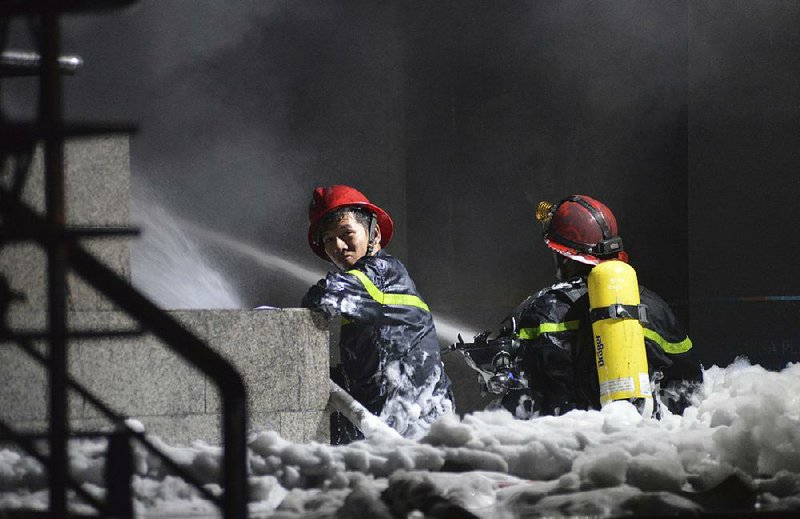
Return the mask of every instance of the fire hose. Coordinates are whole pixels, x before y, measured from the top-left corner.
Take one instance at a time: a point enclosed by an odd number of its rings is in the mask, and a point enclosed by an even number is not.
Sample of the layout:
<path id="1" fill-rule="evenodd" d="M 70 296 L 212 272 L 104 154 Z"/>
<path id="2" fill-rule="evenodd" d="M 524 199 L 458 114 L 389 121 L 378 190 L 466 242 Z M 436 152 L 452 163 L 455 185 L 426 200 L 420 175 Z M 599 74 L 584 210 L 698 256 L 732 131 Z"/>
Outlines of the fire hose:
<path id="1" fill-rule="evenodd" d="M 328 407 L 330 411 L 337 411 L 341 413 L 357 427 L 364 435 L 368 439 L 374 439 L 393 440 L 402 439 L 402 437 L 397 431 L 390 427 L 379 418 L 371 413 L 340 386 L 333 381 L 329 379 L 330 389 L 330 395 Z"/>

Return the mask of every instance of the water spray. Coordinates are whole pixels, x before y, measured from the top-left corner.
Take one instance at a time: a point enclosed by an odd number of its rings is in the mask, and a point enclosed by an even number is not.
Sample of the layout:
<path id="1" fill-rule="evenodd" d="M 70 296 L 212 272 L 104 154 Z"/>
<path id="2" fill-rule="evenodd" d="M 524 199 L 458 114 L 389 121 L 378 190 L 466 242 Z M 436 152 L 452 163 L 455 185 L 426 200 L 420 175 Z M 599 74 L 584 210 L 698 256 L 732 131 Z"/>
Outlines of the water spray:
<path id="1" fill-rule="evenodd" d="M 208 229 L 188 220 L 177 218 L 183 227 L 192 234 L 234 251 L 254 261 L 259 265 L 270 270 L 276 270 L 288 275 L 309 286 L 314 284 L 326 275 L 326 271 L 302 266 L 294 262 L 265 251 L 245 242 L 227 235 L 221 232 Z"/>
<path id="2" fill-rule="evenodd" d="M 239 295 L 218 269 L 214 268 L 203 256 L 197 245 L 186 237 L 176 218 L 162 207 L 146 199 L 133 205 L 133 219 L 145 230 L 141 239 L 133 242 L 131 250 L 132 282 L 160 307 L 167 309 L 197 309 L 242 308 L 243 304 Z"/>
<path id="3" fill-rule="evenodd" d="M 260 266 L 271 271 L 278 271 L 291 277 L 307 287 L 313 285 L 328 274 L 325 270 L 301 265 L 296 262 L 266 251 L 249 243 L 203 226 L 195 222 L 170 214 L 155 204 L 144 204 L 139 217 L 146 229 L 145 239 L 152 238 L 167 264 L 176 262 L 171 256 L 179 256 L 184 259 L 191 254 L 200 258 L 200 251 L 182 235 L 181 230 L 250 259 Z M 212 292 L 204 300 L 207 308 L 241 307 L 238 297 L 217 271 L 209 272 L 206 266 L 204 274 L 200 274 L 202 260 L 198 259 L 195 266 L 190 268 L 191 279 L 202 281 L 200 288 Z M 459 335 L 474 336 L 473 327 L 436 315 L 434 319 L 438 337 L 448 343 L 455 343 Z M 153 274 L 145 273 L 140 282 L 147 294 L 157 294 L 156 301 L 164 301 L 165 282 L 154 278 Z M 175 294 L 168 298 L 171 305 L 181 302 L 182 308 L 197 307 L 196 286 L 189 293 Z M 167 287 L 173 291 L 186 291 L 189 286 L 176 280 Z M 150 260 L 147 268 L 140 270 L 149 270 L 157 262 Z M 209 303 L 208 298 L 213 300 L 214 304 Z"/>
<path id="4" fill-rule="evenodd" d="M 226 235 L 218 231 L 211 230 L 190 221 L 178 218 L 178 220 L 187 231 L 223 247 L 225 247 L 253 260 L 259 265 L 270 270 L 277 270 L 292 277 L 306 285 L 312 285 L 324 277 L 327 272 L 321 269 L 312 268 L 300 265 L 293 261 L 265 251 L 243 241 Z M 473 336 L 472 327 L 438 316 L 434 316 L 434 322 L 439 338 L 449 343 L 453 343 L 457 341 L 458 334 Z"/>

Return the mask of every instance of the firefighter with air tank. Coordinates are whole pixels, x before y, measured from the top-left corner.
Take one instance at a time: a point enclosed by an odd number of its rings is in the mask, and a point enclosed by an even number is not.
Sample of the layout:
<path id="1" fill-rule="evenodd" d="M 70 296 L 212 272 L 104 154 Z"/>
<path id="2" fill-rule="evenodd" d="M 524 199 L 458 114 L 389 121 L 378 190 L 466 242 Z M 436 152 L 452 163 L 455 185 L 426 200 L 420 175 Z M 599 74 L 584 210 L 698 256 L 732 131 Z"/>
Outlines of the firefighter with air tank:
<path id="1" fill-rule="evenodd" d="M 539 291 L 522 302 L 505 321 L 504 332 L 523 342 L 522 366 L 528 382 L 527 397 L 503 404 L 519 416 L 519 402 L 525 403 L 524 416 L 544 414 L 559 415 L 573 409 L 596 409 L 615 400 L 630 400 L 646 416 L 663 414 L 659 400 L 674 413 L 682 412 L 692 391 L 702 380 L 702 368 L 693 356 L 691 341 L 667 304 L 657 294 L 638 284 L 635 271 L 630 265 L 620 237 L 615 216 L 605 204 L 586 195 L 571 195 L 555 204 L 543 202 L 538 205 L 536 217 L 543 225 L 544 242 L 554 252 L 556 283 Z M 660 398 L 653 398 L 658 390 Z"/>

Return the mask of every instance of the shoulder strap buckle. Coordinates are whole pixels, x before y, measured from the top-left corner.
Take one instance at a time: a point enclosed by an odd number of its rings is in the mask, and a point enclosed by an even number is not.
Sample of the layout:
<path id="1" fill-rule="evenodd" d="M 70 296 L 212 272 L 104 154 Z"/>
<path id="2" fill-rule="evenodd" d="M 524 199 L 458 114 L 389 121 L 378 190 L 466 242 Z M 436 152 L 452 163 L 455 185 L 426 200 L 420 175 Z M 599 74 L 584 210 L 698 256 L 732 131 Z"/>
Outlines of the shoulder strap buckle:
<path id="1" fill-rule="evenodd" d="M 597 308 L 590 310 L 590 319 L 593 323 L 600 320 L 609 319 L 636 319 L 643 323 L 648 323 L 646 304 L 635 305 L 613 304 L 607 307 Z"/>

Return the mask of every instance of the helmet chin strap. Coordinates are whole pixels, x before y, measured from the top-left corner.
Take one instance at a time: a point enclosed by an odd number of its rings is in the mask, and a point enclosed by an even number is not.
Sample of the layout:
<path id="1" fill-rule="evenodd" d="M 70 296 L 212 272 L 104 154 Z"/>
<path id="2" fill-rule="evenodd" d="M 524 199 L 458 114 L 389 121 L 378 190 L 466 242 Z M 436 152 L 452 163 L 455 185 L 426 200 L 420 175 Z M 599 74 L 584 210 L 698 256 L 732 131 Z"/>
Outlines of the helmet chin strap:
<path id="1" fill-rule="evenodd" d="M 569 281 L 577 277 L 582 277 L 588 275 L 588 272 L 592 270 L 592 266 L 574 260 L 554 252 L 556 267 L 555 277 L 559 281 L 564 282 Z"/>
<path id="2" fill-rule="evenodd" d="M 366 253 L 367 257 L 373 255 L 375 246 L 377 227 L 377 218 L 375 214 L 371 213 L 368 235 L 369 241 L 368 247 Z"/>
<path id="3" fill-rule="evenodd" d="M 555 276 L 556 280 L 561 282 L 566 281 L 565 264 L 565 258 L 561 255 L 557 253 L 553 252 L 554 257 L 556 266 Z"/>

